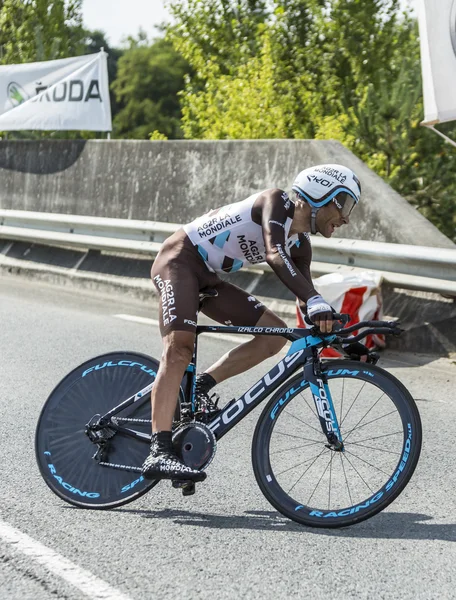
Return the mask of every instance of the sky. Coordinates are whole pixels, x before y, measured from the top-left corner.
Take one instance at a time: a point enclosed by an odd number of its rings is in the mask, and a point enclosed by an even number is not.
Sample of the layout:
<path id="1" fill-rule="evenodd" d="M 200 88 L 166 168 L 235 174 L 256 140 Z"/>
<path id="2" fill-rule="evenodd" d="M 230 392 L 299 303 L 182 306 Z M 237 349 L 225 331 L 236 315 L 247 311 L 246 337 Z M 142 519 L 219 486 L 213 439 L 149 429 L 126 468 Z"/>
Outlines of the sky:
<path id="1" fill-rule="evenodd" d="M 164 0 L 84 0 L 82 9 L 84 26 L 90 29 L 102 29 L 106 34 L 107 40 L 111 46 L 117 47 L 122 45 L 122 39 L 130 35 L 135 36 L 141 27 L 149 36 L 154 38 L 158 33 L 153 27 L 170 18 L 164 7 Z"/>
<path id="2" fill-rule="evenodd" d="M 154 37 L 158 33 L 153 27 L 158 24 L 169 19 L 169 14 L 164 7 L 164 0 L 83 0 L 83 15 L 84 25 L 90 29 L 102 29 L 106 34 L 110 45 L 116 47 L 123 45 L 121 40 L 129 35 L 135 36 L 138 32 L 140 27 L 145 30 L 149 37 Z M 401 0 L 405 7 L 408 1 L 413 8 L 419 0 Z"/>

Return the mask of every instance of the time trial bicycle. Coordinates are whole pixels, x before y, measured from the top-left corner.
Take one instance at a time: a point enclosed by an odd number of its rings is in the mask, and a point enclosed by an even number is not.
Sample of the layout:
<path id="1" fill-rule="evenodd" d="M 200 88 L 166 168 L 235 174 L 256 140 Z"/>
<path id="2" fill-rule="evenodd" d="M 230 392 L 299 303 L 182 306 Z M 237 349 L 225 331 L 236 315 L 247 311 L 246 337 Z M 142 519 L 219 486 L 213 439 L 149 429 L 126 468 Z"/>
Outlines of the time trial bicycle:
<path id="1" fill-rule="evenodd" d="M 333 528 L 351 525 L 372 517 L 390 504 L 403 490 L 411 478 L 419 459 L 422 437 L 420 416 L 412 396 L 397 378 L 375 365 L 379 357 L 374 353 L 366 354 L 367 361 L 353 360 L 349 355 L 353 345 L 368 334 L 398 335 L 401 331 L 396 322 L 366 321 L 342 328 L 349 320 L 347 315 L 335 315 L 341 323 L 338 330 L 324 335 L 317 329 L 219 326 L 215 325 L 198 326 L 193 357 L 181 384 L 173 428 L 173 445 L 186 465 L 205 470 L 214 458 L 218 441 L 264 400 L 270 397 L 257 422 L 252 444 L 252 463 L 257 482 L 266 499 L 286 517 L 306 526 Z M 145 479 L 141 474 L 141 466 L 149 451 L 151 423 L 150 397 L 159 364 L 156 359 L 135 352 L 117 351 L 92 358 L 70 372 L 53 390 L 43 408 L 37 425 L 35 445 L 38 465 L 45 482 L 58 497 L 81 508 L 110 509 L 135 500 L 156 486 L 160 481 Z M 292 343 L 286 356 L 243 394 L 215 412 L 194 397 L 198 336 L 202 333 L 218 333 L 284 336 Z M 330 346 L 339 349 L 347 358 L 323 359 L 320 351 Z M 194 483 L 176 483 L 186 495 L 194 493 Z M 201 299 L 215 294 L 209 290 Z"/>

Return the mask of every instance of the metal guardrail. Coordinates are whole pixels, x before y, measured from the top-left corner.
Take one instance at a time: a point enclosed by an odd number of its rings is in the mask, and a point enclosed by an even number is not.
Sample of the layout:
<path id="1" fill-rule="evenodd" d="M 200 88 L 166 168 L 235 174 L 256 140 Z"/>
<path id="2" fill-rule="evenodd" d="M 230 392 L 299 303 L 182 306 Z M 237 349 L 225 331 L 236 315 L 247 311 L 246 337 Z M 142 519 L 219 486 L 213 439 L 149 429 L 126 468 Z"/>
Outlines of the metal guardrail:
<path id="1" fill-rule="evenodd" d="M 386 282 L 400 288 L 435 292 L 456 297 L 456 250 L 336 238 L 331 240 L 315 236 L 312 240 L 313 255 L 312 272 L 318 275 L 326 273 L 362 270 L 371 270 L 381 272 Z M 158 253 L 162 242 L 182 226 L 178 224 L 146 221 L 8 210 L 0 209 L 0 239 L 4 239 L 49 245 L 154 256 Z M 260 264 L 248 268 L 257 271 L 268 271 L 268 265 Z"/>

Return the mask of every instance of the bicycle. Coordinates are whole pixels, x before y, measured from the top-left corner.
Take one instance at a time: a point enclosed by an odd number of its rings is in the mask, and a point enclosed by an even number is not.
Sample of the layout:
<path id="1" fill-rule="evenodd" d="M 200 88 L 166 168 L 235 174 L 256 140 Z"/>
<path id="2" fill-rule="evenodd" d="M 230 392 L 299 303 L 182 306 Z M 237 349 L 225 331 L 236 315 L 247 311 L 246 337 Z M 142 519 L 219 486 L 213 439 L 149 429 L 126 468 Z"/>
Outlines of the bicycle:
<path id="1" fill-rule="evenodd" d="M 323 335 L 315 326 L 311 329 L 198 325 L 193 356 L 181 384 L 173 427 L 173 443 L 186 465 L 205 470 L 214 458 L 218 441 L 264 400 L 272 395 L 257 421 L 252 444 L 252 462 L 257 483 L 267 500 L 283 515 L 303 525 L 330 528 L 352 525 L 374 516 L 388 506 L 403 490 L 413 474 L 420 455 L 422 433 L 420 416 L 414 400 L 401 382 L 376 365 L 378 355 L 369 352 L 366 363 L 348 358 L 322 360 L 320 350 L 331 345 L 343 351 L 343 346 L 357 342 L 370 333 L 399 335 L 401 331 L 396 322 L 366 321 L 347 327 L 348 315 L 334 315 L 340 322 L 338 330 Z M 40 472 L 49 488 L 64 501 L 81 508 L 110 509 L 131 502 L 152 489 L 160 481 L 145 479 L 141 474 L 141 466 L 149 451 L 151 422 L 150 395 L 159 364 L 154 358 L 134 352 L 117 351 L 92 358 L 70 372 L 54 389 L 43 407 L 36 430 L 35 449 Z M 287 355 L 240 397 L 232 400 L 216 413 L 211 413 L 196 402 L 193 392 L 196 372 L 198 337 L 202 333 L 221 333 L 283 336 L 292 342 Z M 194 493 L 194 483 L 172 483 L 187 495 Z M 213 295 L 213 291 L 207 291 L 201 298 Z M 364 329 L 355 336 L 349 335 L 359 329 Z"/>

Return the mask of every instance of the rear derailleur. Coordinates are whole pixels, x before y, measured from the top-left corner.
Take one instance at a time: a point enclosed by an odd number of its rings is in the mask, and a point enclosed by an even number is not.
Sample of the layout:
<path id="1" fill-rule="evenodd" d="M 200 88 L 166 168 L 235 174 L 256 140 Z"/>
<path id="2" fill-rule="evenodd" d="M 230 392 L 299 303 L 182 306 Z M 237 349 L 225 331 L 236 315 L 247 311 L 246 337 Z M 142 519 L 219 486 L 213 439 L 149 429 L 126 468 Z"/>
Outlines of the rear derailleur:
<path id="1" fill-rule="evenodd" d="M 101 415 L 95 414 L 86 425 L 85 433 L 91 442 L 97 445 L 98 448 L 92 458 L 98 462 L 103 462 L 107 460 L 110 440 L 115 436 L 116 430 L 103 423 L 102 424 Z"/>

